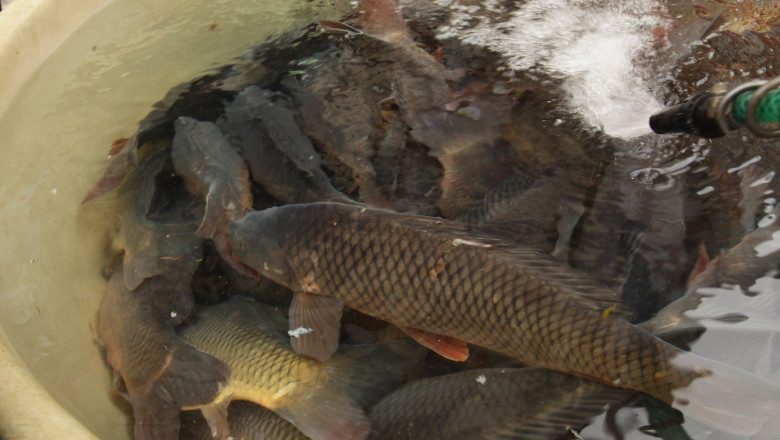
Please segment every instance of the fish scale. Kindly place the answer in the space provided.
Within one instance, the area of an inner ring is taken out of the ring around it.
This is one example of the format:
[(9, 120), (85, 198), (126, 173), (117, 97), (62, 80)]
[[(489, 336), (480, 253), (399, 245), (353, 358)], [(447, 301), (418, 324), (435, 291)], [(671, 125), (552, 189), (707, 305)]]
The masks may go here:
[(180, 332), (181, 339), (224, 362), (230, 370), (230, 377), (226, 385), (212, 401), (203, 405), (186, 409), (200, 409), (210, 425), (215, 427), (219, 437), (225, 439), (233, 432), (227, 418), (230, 399), (251, 401), (272, 411), (289, 422), (312, 440), (364, 440), (370, 428), (363, 408), (403, 380), (413, 366), (418, 362), (420, 350), (403, 340), (393, 341), (382, 344), (344, 347), (324, 363), (294, 352), (285, 332), (287, 322), (277, 309), (240, 296), (235, 296), (228, 300), (211, 306), (201, 307), (190, 322)]
[[(223, 390), (223, 395), (233, 393), (234, 399), (250, 399), (268, 408), (284, 407), (285, 401), (274, 398), (283, 390), (289, 388), (290, 383), (303, 383), (309, 386), (321, 385), (320, 380), (311, 380), (321, 376), (318, 372), (323, 366), (308, 358), (302, 357), (289, 350), (279, 338), (269, 332), (237, 325), (227, 325), (230, 320), (242, 319), (241, 317), (218, 315), (214, 318), (199, 320), (197, 327), (189, 327), (181, 332), (181, 336), (191, 344), (208, 352), (219, 359), (226, 359), (231, 371), (231, 382), (228, 390)], [(229, 345), (220, 341), (231, 341)]]
[(455, 439), (465, 440), (502, 439), (546, 440), (560, 438), (572, 428), (583, 425), (592, 417), (603, 412), (605, 406), (633, 395), (631, 391), (615, 389), (566, 374), (538, 368), (503, 369), (494, 368), (472, 370), (410, 382), (384, 398), (368, 413), (373, 425), (370, 440), (432, 440)]
[[(441, 220), (331, 203), (304, 205), (289, 205), (251, 214), (247, 218), (234, 224), (228, 234), (234, 245), (244, 223), (252, 224), (278, 244), (293, 273), (291, 287), (295, 290), (336, 297), (355, 309), (398, 325), (452, 337), (509, 355), (527, 364), (574, 373), (618, 386), (644, 391), (672, 403), (672, 389), (683, 387), (706, 373), (672, 366), (671, 359), (683, 352), (606, 310), (620, 303), (609, 291), (594, 293), (602, 302), (587, 301), (598, 288), (588, 277), (538, 252), (508, 249), (496, 243), (478, 240), (466, 234), (455, 224)], [(239, 259), (254, 266), (239, 250)]]

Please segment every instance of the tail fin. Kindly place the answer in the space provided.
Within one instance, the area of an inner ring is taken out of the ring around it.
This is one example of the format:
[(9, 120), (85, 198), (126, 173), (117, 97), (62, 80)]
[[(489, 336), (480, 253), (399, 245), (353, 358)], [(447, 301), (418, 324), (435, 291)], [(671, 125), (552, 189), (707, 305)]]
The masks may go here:
[(344, 347), (328, 361), (329, 384), (331, 388), (343, 390), (363, 407), (369, 406), (391, 391), (398, 385), (408, 380), (416, 366), (421, 368), (423, 359), (428, 351), (408, 338), (404, 338), (385, 342), (380, 344), (349, 346)]
[[(756, 295), (752, 290), (756, 282), (766, 275), (780, 270), (780, 250), (775, 244), (780, 236), (780, 223), (757, 229), (744, 236), (740, 242), (726, 252), (711, 260), (704, 251), (700, 250), (699, 259), (688, 281), (688, 287), (685, 295), (663, 308), (655, 317), (640, 325), (646, 330), (657, 335), (667, 331), (695, 325), (705, 319), (723, 319), (734, 320), (733, 309), (729, 303), (740, 297)], [(734, 286), (734, 292), (725, 292), (721, 287), (725, 285)], [(760, 309), (752, 308), (750, 317), (755, 313), (766, 315)], [(772, 289), (758, 289), (772, 294)], [(780, 204), (774, 211), (780, 215)], [(723, 310), (719, 315), (714, 308)], [(774, 311), (775, 318), (779, 312)]]
[(179, 438), (180, 422), (179, 417), (180, 409), (174, 405), (162, 402), (151, 396), (143, 396), (145, 397), (135, 402), (133, 406), (134, 426), (134, 440), (175, 440)]
[(681, 368), (694, 369), (711, 373), (693, 381), (688, 387), (673, 391), (674, 401), (673, 406), (688, 416), (725, 432), (745, 436), (755, 435), (772, 420), (780, 425), (780, 388), (777, 367), (780, 362), (780, 298), (777, 294), (780, 284), (776, 278), (764, 276), (780, 268), (780, 252), (760, 252), (761, 245), (772, 241), (777, 228), (758, 228), (745, 236), (741, 242), (725, 253), (710, 261), (700, 255), (701, 265), (697, 265), (689, 281), (686, 294), (660, 311), (657, 316), (639, 326), (662, 338), (690, 331), (701, 333), (695, 341), (688, 343), (692, 353), (684, 353), (672, 359), (671, 363)]
[(320, 388), (293, 402), (290, 405), (273, 409), (278, 415), (292, 423), (300, 431), (313, 440), (364, 440), (370, 431), (370, 423), (361, 407), (353, 400), (328, 388)]
[(708, 372), (703, 376), (694, 380), (686, 387), (672, 390), (673, 399), (672, 406), (688, 416), (726, 433), (744, 436), (751, 436), (756, 434), (773, 419), (780, 417), (780, 386), (740, 369), (689, 353), (684, 353), (672, 359), (671, 364), (681, 369), (691, 369)]
[(360, 21), (363, 29), (367, 33), (375, 35), (381, 38), (390, 34), (395, 33), (406, 36), (410, 34), (403, 17), (400, 3), (396, 0), (369, 0), (363, 2)]
[(181, 408), (203, 405), (211, 402), (218, 395), (220, 390), (227, 382), (229, 371), (227, 366), (212, 356), (202, 352), (183, 342), (179, 342), (176, 349), (171, 355), (169, 364), (157, 380), (144, 387), (146, 392), (140, 395), (136, 392), (131, 392), (131, 397), (135, 422), (135, 440), (158, 440), (177, 439), (179, 430), (179, 413)]
[(297, 399), (288, 406), (273, 408), (276, 413), (292, 423), (302, 432), (314, 440), (364, 440), (370, 431), (370, 423), (363, 409), (404, 380), (409, 372), (425, 354), (425, 350), (407, 340), (396, 340), (380, 344), (349, 347), (344, 348), (326, 362), (328, 381), (326, 385), (308, 394), (305, 398)]

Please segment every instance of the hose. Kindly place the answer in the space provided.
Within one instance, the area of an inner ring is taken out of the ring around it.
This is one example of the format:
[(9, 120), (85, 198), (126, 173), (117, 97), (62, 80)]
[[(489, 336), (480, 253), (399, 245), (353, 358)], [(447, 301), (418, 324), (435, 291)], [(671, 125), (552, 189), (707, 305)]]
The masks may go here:
[(780, 137), (780, 77), (768, 81), (762, 80), (751, 81), (729, 90), (727, 83), (716, 83), (711, 90), (701, 92), (683, 103), (667, 108), (650, 116), (650, 128), (657, 133), (687, 133), (707, 138), (714, 138), (726, 135), (729, 131), (737, 129), (743, 125), (757, 136), (771, 138)]

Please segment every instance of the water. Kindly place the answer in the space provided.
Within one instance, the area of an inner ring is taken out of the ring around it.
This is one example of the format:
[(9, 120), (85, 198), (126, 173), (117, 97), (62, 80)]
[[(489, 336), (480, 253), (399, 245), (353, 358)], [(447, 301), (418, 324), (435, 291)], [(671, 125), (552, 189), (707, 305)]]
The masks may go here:
[[(480, 135), (491, 142), (500, 136), (513, 146), (511, 154), (485, 148), (459, 157), (450, 170), (474, 172), (465, 191), (455, 186), (428, 193), (426, 185), (435, 184), (441, 167), (420, 147), (394, 175), (383, 175), (379, 165), (392, 154), (375, 159), (379, 181), (400, 195), (394, 208), (470, 219), (484, 196), (501, 187), (509, 218), (523, 226), (518, 232), (495, 220), (491, 232), (539, 239), (539, 246), (617, 289), (644, 319), (681, 294), (703, 243), (711, 257), (727, 252), (757, 227), (776, 230), (777, 166), (780, 154), (776, 144), (739, 132), (715, 141), (649, 134), (648, 115), (723, 78), (775, 74), (777, 52), (771, 49), (778, 35), (757, 26), (746, 30), (745, 6), (771, 8), (770, 2), (705, 2), (595, 1), (563, 2), (529, 0), (513, 8), (502, 2), (437, 1), (439, 13), (447, 12), (447, 19), (419, 30), (428, 38), (438, 38), (450, 67), (474, 61), (457, 58), (463, 42), (502, 53), (499, 58), (473, 50), (489, 67), (483, 74), (497, 96), (521, 97), (519, 111), (506, 117), (499, 103), (464, 105), (472, 119), (510, 118), (514, 125), (499, 134), (491, 127)], [(13, 347), (55, 398), (104, 439), (126, 434), (125, 418), (105, 395), (111, 379), (98, 357), (90, 326), (106, 285), (97, 271), (105, 261), (100, 223), (87, 223), (77, 215), (78, 203), (108, 163), (105, 154), (113, 140), (130, 136), (152, 105), (172, 87), (226, 63), (275, 32), (298, 28), (317, 18), (341, 18), (351, 5), (278, 2), (142, 2), (113, 1), (90, 19), (41, 66), (0, 121), (6, 158), (0, 165), (6, 184), (0, 191), (0, 210), (7, 274), (0, 281), (1, 320)], [(777, 279), (760, 275), (741, 282), (707, 287), (716, 298), (689, 314), (697, 319), (739, 312), (750, 318), (737, 323), (711, 319), (693, 351), (778, 381)], [(341, 88), (360, 88), (369, 80), (377, 102), (386, 96), (390, 84), (358, 53), (355, 64), (330, 63), (311, 57), (300, 61), (301, 81), (326, 82), (338, 73)], [(627, 408), (616, 414), (629, 439), (651, 438), (637, 429), (647, 421), (644, 410)], [(336, 93), (326, 115), (355, 129), (359, 139), (361, 119), (341, 119), (338, 106), (349, 101), (350, 93)], [(334, 185), (356, 197), (365, 195), (348, 170), (333, 171)], [(758, 256), (773, 256), (780, 240), (776, 232), (750, 246)], [(688, 433), (695, 439), (732, 439), (695, 422), (686, 422)], [(445, 134), (469, 140), (468, 124)], [(600, 425), (583, 431), (584, 438), (603, 438)], [(456, 154), (444, 148), (441, 159)]]

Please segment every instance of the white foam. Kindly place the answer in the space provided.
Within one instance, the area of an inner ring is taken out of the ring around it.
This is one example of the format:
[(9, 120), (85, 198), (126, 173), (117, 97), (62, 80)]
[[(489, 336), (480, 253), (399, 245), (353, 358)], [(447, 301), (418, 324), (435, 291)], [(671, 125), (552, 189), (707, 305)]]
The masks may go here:
[(697, 195), (705, 195), (715, 191), (715, 188), (712, 186), (707, 186), (696, 192)]
[(774, 253), (780, 251), (780, 231), (774, 231), (771, 239), (761, 243), (757, 244), (754, 248), (758, 257), (764, 257)]
[(504, 23), (495, 24), (484, 18), (474, 27), (475, 15), (460, 10), (454, 1), (452, 7), (455, 12), (450, 25), (440, 29), (439, 38), (454, 37), (468, 43), (484, 46), (505, 55), (508, 69), (516, 71), (539, 69), (552, 76), (563, 80), (563, 86), (569, 97), (569, 105), (588, 123), (614, 136), (629, 138), (649, 133), (648, 116), (664, 107), (649, 93), (648, 88), (634, 62), (635, 58), (651, 49), (653, 30), (662, 24), (658, 3), (650, 0), (604, 1), (599, 2), (579, 0), (529, 0)]
[(761, 156), (757, 155), (741, 164), (735, 167), (730, 168), (726, 171), (729, 173), (734, 173), (747, 167), (753, 164), (757, 163), (761, 160)]

